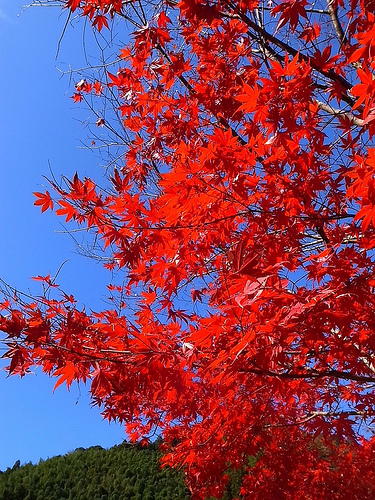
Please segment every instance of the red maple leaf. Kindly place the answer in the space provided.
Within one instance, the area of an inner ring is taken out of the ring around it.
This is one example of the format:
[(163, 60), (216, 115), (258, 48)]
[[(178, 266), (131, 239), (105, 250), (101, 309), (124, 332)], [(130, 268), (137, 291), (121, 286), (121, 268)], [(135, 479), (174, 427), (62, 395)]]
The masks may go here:
[(53, 209), (54, 204), (49, 192), (45, 190), (45, 193), (37, 192), (32, 193), (37, 197), (37, 199), (34, 203), (34, 205), (39, 206), (41, 206), (41, 211), (44, 212), (49, 209)]
[(73, 11), (72, 12), (76, 10), (79, 6), (80, 8), (81, 0), (65, 0), (66, 4), (66, 7), (71, 9), (69, 10)]
[(56, 212), (57, 215), (65, 215), (66, 217), (66, 221), (67, 223), (70, 219), (75, 218), (78, 213), (76, 209), (68, 202), (64, 200), (59, 200), (59, 204), (61, 208), (57, 209)]
[(106, 16), (101, 14), (95, 16), (93, 22), (93, 26), (96, 26), (99, 32), (102, 30), (103, 26), (107, 28), (108, 28), (108, 20)]
[(307, 14), (305, 10), (305, 6), (307, 5), (307, 0), (283, 0), (281, 3), (272, 9), (272, 15), (275, 16), (279, 13), (281, 13), (276, 29), (279, 30), (283, 26), (288, 23), (290, 24), (291, 31), (294, 32), (296, 28), (299, 21), (300, 16), (307, 19)]

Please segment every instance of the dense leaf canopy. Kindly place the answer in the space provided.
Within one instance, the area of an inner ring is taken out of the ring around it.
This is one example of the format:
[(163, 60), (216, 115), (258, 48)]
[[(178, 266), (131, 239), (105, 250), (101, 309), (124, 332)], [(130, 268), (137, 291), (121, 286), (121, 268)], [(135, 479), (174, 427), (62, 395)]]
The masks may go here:
[[(109, 133), (93, 140), (92, 146), (104, 146), (110, 155), (103, 179), (51, 179), (51, 191), (37, 194), (35, 203), (88, 231), (93, 253), (113, 275), (109, 289), (114, 307), (92, 313), (78, 308), (69, 292), (60, 294), (52, 277), (39, 277), (45, 294), (30, 301), (6, 288), (0, 325), (8, 346), (9, 372), (23, 375), (34, 363), (58, 379), (56, 385), (89, 380), (93, 402), (101, 406), (105, 417), (123, 421), (132, 440), (147, 438), (161, 431), (165, 441), (165, 463), (183, 467), (189, 487), (197, 499), (224, 492), (228, 467), (247, 469), (247, 456), (258, 456), (257, 465), (246, 472), (241, 494), (244, 499), (320, 498), (371, 498), (375, 467), (373, 450), (375, 321), (374, 304), (375, 150), (372, 143), (375, 130), (375, 2), (361, 0), (303, 1), (211, 0), (152, 1), (132, 0), (63, 0), (38, 2), (63, 6), (71, 19), (83, 16), (90, 20), (100, 42), (117, 54), (115, 60), (104, 57), (101, 71), (77, 78), (73, 100), (91, 107), (97, 126)], [(133, 30), (129, 46), (118, 45), (114, 33), (127, 34), (131, 25)], [(323, 455), (315, 441), (325, 446)]]

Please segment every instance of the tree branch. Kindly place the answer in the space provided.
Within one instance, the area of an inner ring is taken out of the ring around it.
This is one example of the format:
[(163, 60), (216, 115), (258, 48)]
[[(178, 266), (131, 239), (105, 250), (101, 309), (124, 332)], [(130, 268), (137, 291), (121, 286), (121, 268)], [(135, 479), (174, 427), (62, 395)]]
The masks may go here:
[(348, 41), (346, 36), (344, 32), (338, 17), (338, 8), (333, 6), (333, 1), (331, 0), (327, 0), (328, 7), (328, 11), (338, 38), (340, 42), (342, 45), (346, 45)]
[(334, 369), (325, 371), (312, 370), (308, 373), (284, 372), (276, 372), (271, 370), (252, 367), (253, 368), (241, 369), (238, 371), (241, 373), (252, 373), (252, 374), (264, 377), (273, 377), (281, 379), (288, 379), (292, 380), (299, 379), (312, 379), (333, 378), (355, 381), (365, 383), (375, 383), (375, 376), (359, 375)]
[[(339, 83), (345, 90), (349, 90), (353, 87), (347, 80), (340, 75), (336, 73), (331, 69), (327, 71), (323, 70), (319, 65), (315, 64), (311, 58), (292, 47), (287, 43), (277, 38), (255, 23), (245, 14), (239, 10), (228, 0), (227, 0), (227, 4), (246, 25), (260, 35), (292, 56), (298, 56), (300, 60), (302, 60), (310, 64), (312, 68), (324, 76)], [(350, 101), (352, 103), (351, 99), (349, 97)]]
[(364, 120), (356, 116), (352, 113), (350, 112), (346, 112), (342, 110), (334, 108), (330, 105), (326, 103), (320, 101), (316, 101), (316, 103), (320, 109), (329, 113), (332, 115), (337, 116), (343, 116), (345, 117), (355, 125), (360, 127), (364, 127), (365, 125)]

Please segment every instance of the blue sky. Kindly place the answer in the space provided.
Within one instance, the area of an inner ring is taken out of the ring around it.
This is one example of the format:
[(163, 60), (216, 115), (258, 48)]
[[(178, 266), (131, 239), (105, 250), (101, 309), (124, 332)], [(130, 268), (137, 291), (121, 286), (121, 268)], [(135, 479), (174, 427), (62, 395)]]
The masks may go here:
[[(83, 176), (95, 176), (98, 159), (90, 152), (80, 147), (88, 132), (84, 125), (93, 120), (88, 111), (80, 110), (69, 97), (74, 92), (68, 76), (62, 77), (57, 68), (79, 67), (85, 64), (82, 49), (82, 27), (70, 27), (62, 40), (60, 52), (56, 61), (57, 44), (62, 32), (66, 15), (58, 8), (31, 8), (17, 16), (22, 10), (22, 0), (0, 0), (0, 65), (2, 69), (0, 88), (2, 116), (0, 120), (1, 154), (0, 212), (0, 277), (20, 290), (38, 293), (38, 284), (30, 280), (31, 276), (54, 274), (65, 260), (70, 259), (64, 266), (57, 281), (65, 291), (73, 294), (88, 308), (99, 309), (110, 277), (97, 263), (78, 255), (73, 240), (66, 234), (61, 234), (61, 220), (50, 213), (42, 214), (39, 208), (33, 206), (33, 191), (43, 191), (46, 185), (43, 175), (49, 175), (49, 163), (57, 178), (61, 174), (72, 176), (76, 170)], [(7, 378), (4, 371), (0, 371), (0, 471), (11, 465), (18, 459), (23, 463), (65, 453), (81, 446), (86, 447), (99, 444), (107, 448), (125, 439), (123, 428), (103, 421), (97, 408), (91, 408), (86, 387), (73, 387), (69, 393), (63, 385), (53, 393), (54, 381), (37, 372), (22, 379), (14, 376)], [(4, 360), (0, 360), (0, 367), (6, 366)]]

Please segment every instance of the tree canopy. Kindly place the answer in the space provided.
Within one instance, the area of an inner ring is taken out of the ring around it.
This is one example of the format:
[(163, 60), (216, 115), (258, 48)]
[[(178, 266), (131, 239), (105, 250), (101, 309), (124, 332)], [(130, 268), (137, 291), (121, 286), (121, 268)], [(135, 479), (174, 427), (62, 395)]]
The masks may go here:
[[(373, 437), (375, 365), (374, 303), (375, 151), (372, 140), (375, 130), (375, 2), (360, 0), (278, 0), (164, 0), (48, 0), (34, 3), (63, 6), (70, 22), (78, 16), (89, 20), (97, 38), (103, 61), (77, 77), (73, 100), (90, 108), (99, 131), (91, 144), (107, 152), (107, 164), (101, 179), (83, 178), (77, 173), (72, 179), (50, 180), (51, 189), (37, 194), (35, 204), (56, 214), (87, 233), (94, 255), (109, 270), (109, 306), (94, 312), (78, 308), (69, 291), (60, 291), (52, 276), (38, 276), (44, 293), (31, 299), (4, 286), (0, 327), (8, 347), (9, 373), (25, 374), (35, 364), (57, 379), (56, 385), (89, 381), (93, 402), (102, 407), (104, 416), (124, 423), (131, 440), (148, 440), (161, 433), (164, 440), (164, 464), (181, 467), (194, 498), (220, 497), (228, 480), (228, 468), (244, 470), (241, 498), (372, 498), (374, 479)], [(132, 29), (129, 44), (119, 41)], [(248, 456), (258, 457), (255, 467), (249, 465)]]

